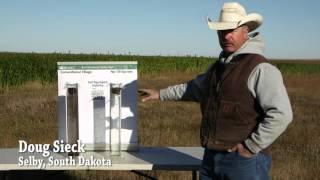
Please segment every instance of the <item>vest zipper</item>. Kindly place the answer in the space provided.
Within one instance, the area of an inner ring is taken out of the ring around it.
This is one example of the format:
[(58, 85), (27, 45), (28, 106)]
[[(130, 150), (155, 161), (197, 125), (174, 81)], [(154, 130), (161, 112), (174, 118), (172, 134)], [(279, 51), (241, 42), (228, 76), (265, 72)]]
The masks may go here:
[(214, 107), (215, 108), (214, 111), (214, 115), (215, 119), (214, 117), (215, 120), (213, 125), (214, 127), (213, 126), (214, 130), (214, 142), (216, 143), (217, 126), (217, 118), (218, 120), (217, 115), (218, 117), (219, 103), (220, 95), (221, 83), (220, 79), (219, 79), (216, 86), (216, 96), (215, 101), (217, 101), (213, 104), (215, 104)]

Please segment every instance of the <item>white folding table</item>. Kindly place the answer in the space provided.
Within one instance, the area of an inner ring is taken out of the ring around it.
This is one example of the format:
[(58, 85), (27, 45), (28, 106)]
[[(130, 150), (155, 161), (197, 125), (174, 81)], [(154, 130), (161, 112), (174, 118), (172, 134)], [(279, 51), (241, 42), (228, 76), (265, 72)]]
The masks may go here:
[[(181, 171), (192, 171), (192, 178), (197, 180), (197, 171), (200, 169), (203, 156), (203, 147), (140, 147), (138, 152), (121, 152), (121, 156), (111, 156), (109, 151), (92, 152), (88, 151), (84, 153), (80, 153), (79, 155), (88, 160), (91, 156), (95, 159), (101, 159), (103, 158), (111, 160), (111, 166), (78, 165), (80, 164), (60, 166), (48, 165), (49, 163), (48, 157), (43, 157), (41, 153), (19, 153), (17, 148), (4, 148), (0, 149), (0, 170), (4, 174), (9, 171), (26, 170), (125, 170), (132, 171), (138, 174), (143, 175), (139, 170), (158, 170)], [(25, 158), (32, 156), (36, 159), (43, 159), (44, 163), (40, 166), (19, 166), (18, 158), (22, 156)], [(51, 152), (50, 156), (51, 156), (55, 159), (65, 159), (69, 156), (65, 154)]]

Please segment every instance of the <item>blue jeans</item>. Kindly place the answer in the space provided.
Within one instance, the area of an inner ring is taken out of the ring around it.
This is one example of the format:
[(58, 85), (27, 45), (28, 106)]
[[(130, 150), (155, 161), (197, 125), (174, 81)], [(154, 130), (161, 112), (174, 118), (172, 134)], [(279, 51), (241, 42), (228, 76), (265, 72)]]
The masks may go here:
[(242, 157), (236, 152), (217, 151), (205, 149), (204, 155), (202, 163), (202, 167), (200, 171), (200, 179), (203, 180), (212, 179), (217, 180), (268, 180), (269, 178), (268, 173), (271, 167), (271, 157), (267, 155), (262, 153), (258, 153), (258, 154), (251, 158)]

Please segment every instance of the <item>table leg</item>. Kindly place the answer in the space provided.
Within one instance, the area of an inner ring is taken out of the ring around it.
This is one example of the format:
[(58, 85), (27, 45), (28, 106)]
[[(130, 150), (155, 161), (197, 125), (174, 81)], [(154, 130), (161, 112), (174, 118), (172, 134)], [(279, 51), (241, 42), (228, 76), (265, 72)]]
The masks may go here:
[(192, 171), (192, 180), (197, 180), (198, 179), (197, 176), (197, 171)]
[(6, 180), (7, 178), (7, 171), (0, 171), (0, 180)]
[(144, 173), (140, 171), (134, 170), (130, 171), (132, 172), (147, 179), (156, 180), (158, 179), (156, 178), (151, 176)]

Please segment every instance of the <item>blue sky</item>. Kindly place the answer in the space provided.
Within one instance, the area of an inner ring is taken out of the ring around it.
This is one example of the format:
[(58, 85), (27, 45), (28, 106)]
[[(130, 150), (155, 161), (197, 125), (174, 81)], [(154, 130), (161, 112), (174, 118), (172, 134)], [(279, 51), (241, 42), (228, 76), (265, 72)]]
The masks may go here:
[[(209, 29), (206, 24), (205, 17), (209, 16), (213, 19), (217, 20), (223, 3), (228, 1), (216, 0), (134, 0), (22, 0), (0, 0), (0, 51), (21, 52), (100, 53), (150, 55), (177, 55), (218, 56), (220, 49), (217, 38), (216, 32)], [(258, 12), (264, 16), (264, 24), (258, 29), (266, 43), (266, 57), (273, 58), (307, 59), (314, 58), (320, 59), (320, 50), (319, 46), (320, 38), (320, 10), (320, 1), (314, 0), (305, 1), (299, 0), (281, 0), (277, 1), (263, 0), (243, 0), (237, 1), (246, 6), (247, 13)]]

